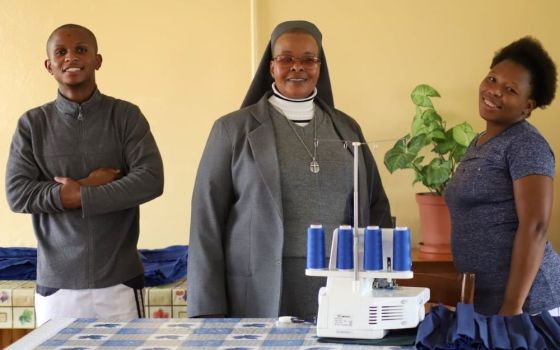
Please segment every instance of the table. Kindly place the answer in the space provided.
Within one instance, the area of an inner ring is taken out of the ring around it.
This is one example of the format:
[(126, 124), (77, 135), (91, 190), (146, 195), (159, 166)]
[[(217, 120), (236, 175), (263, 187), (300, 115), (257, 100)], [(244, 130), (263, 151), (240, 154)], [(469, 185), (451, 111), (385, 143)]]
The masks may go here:
[(408, 280), (404, 279), (398, 280), (398, 284), (404, 286), (426, 287), (430, 289), (430, 303), (442, 303), (448, 305), (455, 305), (460, 298), (462, 289), (461, 280), (461, 276), (456, 269), (453, 263), (451, 254), (433, 254), (421, 252), (419, 248), (412, 248), (411, 252), (412, 266), (414, 277)]
[[(205, 349), (256, 349), (260, 348), (289, 349), (362, 349), (400, 349), (394, 346), (364, 346), (328, 343), (319, 343), (317, 339), (314, 325), (299, 323), (279, 323), (274, 319), (251, 318), (242, 319), (236, 318), (222, 319), (132, 319), (127, 322), (116, 322), (92, 319), (61, 319), (51, 320), (10, 346), (6, 350), (46, 350), (79, 349), (83, 350), (104, 349), (141, 350), (156, 349), (160, 350)], [(402, 347), (401, 349), (413, 349), (413, 347)]]
[(412, 269), (415, 274), (433, 274), (447, 276), (456, 275), (458, 272), (454, 265), (452, 256), (449, 254), (443, 254), (425, 253), (415, 246), (411, 251)]

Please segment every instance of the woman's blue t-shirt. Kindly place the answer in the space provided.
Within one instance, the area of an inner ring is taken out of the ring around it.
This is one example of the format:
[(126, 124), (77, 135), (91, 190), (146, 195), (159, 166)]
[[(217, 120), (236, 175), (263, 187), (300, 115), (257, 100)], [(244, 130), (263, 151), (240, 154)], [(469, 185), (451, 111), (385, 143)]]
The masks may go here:
[[(554, 156), (548, 143), (536, 129), (525, 120), (515, 124), (480, 146), (476, 146), (476, 139), (472, 142), (445, 192), (445, 199), (449, 208), (452, 224), (452, 252), (455, 265), (460, 272), (472, 272), (476, 273), (475, 292), (475, 308), (477, 312), (489, 315), (498, 313), (502, 303), (508, 277), (514, 239), (518, 225), (513, 189), (513, 182), (522, 177), (530, 175), (541, 175), (553, 177), (555, 172)], [(560, 306), (560, 258), (547, 241), (543, 260), (523, 308), (524, 311), (532, 314)]]

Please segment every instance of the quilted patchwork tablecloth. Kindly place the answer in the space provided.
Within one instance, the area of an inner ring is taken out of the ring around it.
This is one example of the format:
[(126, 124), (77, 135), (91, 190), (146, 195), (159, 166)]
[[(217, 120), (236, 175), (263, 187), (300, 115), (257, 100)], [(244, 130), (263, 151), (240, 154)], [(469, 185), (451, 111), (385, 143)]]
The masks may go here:
[(29, 329), (35, 328), (35, 320), (34, 301), (35, 285), (35, 281), (0, 281), (0, 329), (12, 328)]
[[(321, 343), (317, 342), (315, 327), (311, 324), (279, 323), (274, 319), (232, 319), (138, 319), (127, 322), (111, 322), (92, 319), (81, 319), (71, 320), (62, 328), (53, 330), (45, 339), (38, 338), (40, 333), (27, 335), (30, 338), (35, 337), (35, 343), (15, 343), (13, 350), (20, 349), (26, 346), (41, 350), (68, 350), (72, 349), (89, 350), (98, 349), (142, 350), (227, 349), (310, 349), (373, 348), (354, 345)], [(372, 347), (379, 349), (400, 349), (399, 347), (387, 346), (385, 347)], [(35, 331), (42, 331), (43, 327)]]
[[(35, 281), (6, 281), (0, 280), (0, 329), (31, 329), (35, 328), (35, 311), (34, 307)], [(179, 281), (164, 285), (152, 287), (145, 287), (144, 294), (145, 313), (147, 317), (154, 318), (186, 318), (186, 306), (187, 284), (186, 278)]]

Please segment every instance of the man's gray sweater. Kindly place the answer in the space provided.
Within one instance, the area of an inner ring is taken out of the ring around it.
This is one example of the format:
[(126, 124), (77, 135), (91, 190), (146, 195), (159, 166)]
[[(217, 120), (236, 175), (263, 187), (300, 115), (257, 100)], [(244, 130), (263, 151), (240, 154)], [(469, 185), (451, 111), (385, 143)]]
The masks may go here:
[[(162, 160), (148, 123), (136, 105), (103, 95), (97, 89), (89, 100), (81, 104), (69, 101), (59, 93), (56, 100), (27, 112), (20, 118), (12, 141), (7, 167), (5, 186), (8, 202), (13, 211), (32, 214), (33, 227), (38, 241), (38, 258), (37, 283), (44, 287), (71, 289), (101, 288), (116, 285), (142, 274), (143, 269), (137, 250), (139, 231), (139, 205), (159, 196), (163, 191), (163, 169)], [(120, 168), (122, 178), (101, 186), (81, 187), (81, 210), (64, 210), (59, 194), (61, 185), (52, 179), (56, 176), (69, 177), (76, 180), (87, 177), (90, 172), (99, 168)]]

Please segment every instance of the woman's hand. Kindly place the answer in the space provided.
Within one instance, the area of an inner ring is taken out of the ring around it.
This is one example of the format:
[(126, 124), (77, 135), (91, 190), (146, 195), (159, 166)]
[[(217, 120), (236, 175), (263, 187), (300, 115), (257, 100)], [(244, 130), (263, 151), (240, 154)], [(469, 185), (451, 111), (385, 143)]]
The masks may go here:
[(501, 316), (511, 316), (518, 315), (523, 313), (522, 307), (516, 307), (503, 304), (498, 314)]

